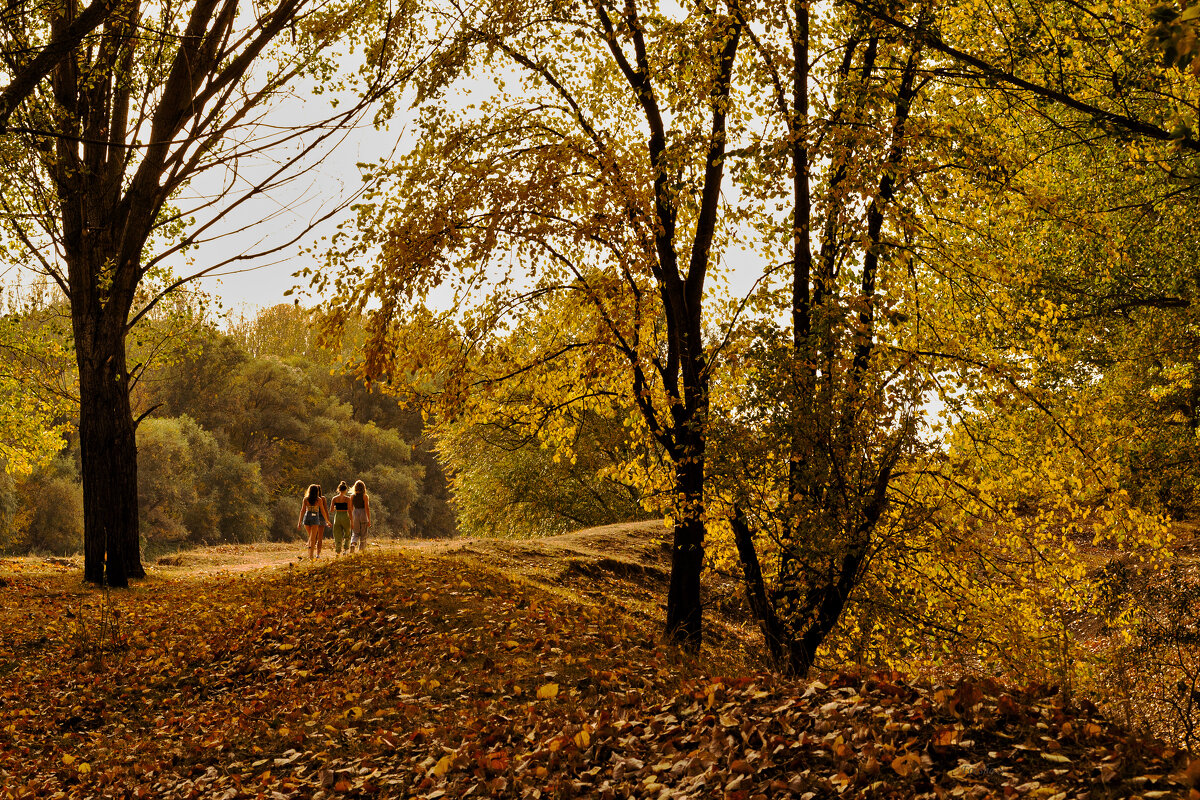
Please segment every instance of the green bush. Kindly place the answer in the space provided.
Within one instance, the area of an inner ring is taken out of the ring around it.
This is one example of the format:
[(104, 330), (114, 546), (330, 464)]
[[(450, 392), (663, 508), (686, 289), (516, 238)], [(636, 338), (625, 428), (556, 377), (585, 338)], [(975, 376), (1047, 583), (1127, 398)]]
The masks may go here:
[(19, 479), (0, 474), (0, 516), (4, 526), (1, 544), (6, 552), (21, 553), (32, 551), (66, 555), (81, 551), (83, 526), (82, 491), (73, 455), (67, 450), (48, 463), (37, 468), (29, 476)]
[(4, 468), (0, 468), (0, 551), (10, 551), (15, 543), (16, 532), (15, 527), (15, 519), (17, 508), (14, 481)]
[(69, 555), (81, 551), (83, 542), (83, 507), (82, 486), (77, 482), (65, 477), (53, 476), (39, 482), (34, 491), (26, 495), (34, 502), (27, 507), (28, 521), (24, 530), (24, 549), (49, 552), (58, 555)]
[(162, 544), (185, 541), (199, 544), (256, 542), (267, 538), (270, 515), (269, 495), (262, 481), (258, 465), (221, 446), (212, 434), (202, 428), (190, 417), (146, 419), (138, 429), (140, 516), (144, 541), (148, 544)]
[(301, 505), (301, 493), (297, 491), (293, 494), (288, 494), (277, 497), (270, 505), (269, 537), (271, 541), (281, 542), (286, 541), (292, 541), (303, 537), (303, 533), (297, 530), (297, 522)]
[(182, 542), (187, 539), (187, 530), (183, 523), (184, 512), (192, 504), (195, 478), (189, 444), (178, 418), (145, 419), (137, 429), (138, 455), (138, 486), (140, 531), (144, 545), (158, 545)]
[(414, 531), (410, 512), (420, 487), (420, 474), (407, 464), (403, 469), (384, 465), (379, 465), (358, 476), (366, 485), (371, 508), (372, 534), (376, 536), (419, 536), (421, 531)]

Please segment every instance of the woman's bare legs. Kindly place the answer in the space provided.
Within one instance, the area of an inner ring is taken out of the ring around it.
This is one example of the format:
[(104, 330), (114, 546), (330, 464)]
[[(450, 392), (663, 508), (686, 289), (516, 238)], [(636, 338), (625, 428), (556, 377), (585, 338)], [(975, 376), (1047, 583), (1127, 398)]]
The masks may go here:
[(316, 557), (320, 557), (324, 528), (323, 524), (314, 526), (305, 526), (308, 533), (308, 547), (310, 562), (314, 557), (314, 547), (316, 551)]

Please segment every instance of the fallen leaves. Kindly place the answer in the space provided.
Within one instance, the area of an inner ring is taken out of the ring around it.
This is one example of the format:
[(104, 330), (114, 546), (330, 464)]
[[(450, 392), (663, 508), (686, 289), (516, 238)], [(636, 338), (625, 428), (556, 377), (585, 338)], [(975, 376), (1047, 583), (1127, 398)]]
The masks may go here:
[(70, 643), (52, 639), (37, 650), (11, 643), (21, 662), (0, 681), (0, 797), (311, 797), (514, 798), (723, 797), (729, 800), (767, 798), (1074, 797), (1102, 785), (1108, 796), (1189, 797), (1200, 778), (1200, 764), (1154, 743), (1125, 736), (1086, 704), (1070, 705), (1050, 689), (1022, 691), (981, 680), (927, 687), (893, 674), (832, 675), (806, 684), (767, 676), (705, 676), (656, 643), (654, 631), (607, 608), (561, 602), (494, 573), (440, 558), (378, 557), (272, 577), (254, 577), (125, 593), (119, 601), (135, 642), (96, 672), (67, 657)]

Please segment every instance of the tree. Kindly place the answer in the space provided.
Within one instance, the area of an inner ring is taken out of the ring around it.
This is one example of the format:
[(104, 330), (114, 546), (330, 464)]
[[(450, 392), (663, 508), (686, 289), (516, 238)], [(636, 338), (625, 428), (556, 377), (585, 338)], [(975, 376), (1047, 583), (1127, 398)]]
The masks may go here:
[(160, 544), (180, 543), (252, 542), (266, 539), (268, 494), (257, 466), (220, 445), (211, 433), (198, 426), (194, 420), (184, 417), (146, 419), (138, 428), (140, 519), (146, 540)]
[[(660, 497), (647, 497), (646, 462), (661, 467), (661, 454), (646, 451), (645, 440), (631, 435), (626, 421), (639, 413), (617, 386), (602, 392), (602, 385), (614, 382), (597, 377), (594, 359), (578, 353), (557, 358), (507, 381), (488, 397), (488, 413), (441, 424), (434, 429), (439, 453), (451, 471), (455, 507), (462, 530), (476, 536), (531, 537), (620, 522), (645, 516), (649, 511), (670, 513), (671, 509)], [(542, 313), (528, 314), (500, 344), (517, 365), (537, 360), (546, 343), (574, 328), (571, 339), (586, 339), (588, 327), (596, 325), (588, 305), (581, 306), (569, 295), (549, 298)], [(564, 403), (585, 383), (593, 398)]]
[[(801, 2), (762, 8), (747, 26), (765, 91), (765, 113), (776, 127), (752, 153), (744, 168), (758, 179), (747, 183), (764, 210), (774, 201), (785, 201), (791, 213), (779, 220), (761, 213), (768, 251), (783, 263), (791, 279), (762, 305), (769, 316), (789, 308), (790, 336), (786, 338), (769, 317), (751, 330), (747, 356), (755, 365), (723, 441), (732, 526), (752, 608), (761, 622), (774, 661), (787, 670), (805, 675), (863, 577), (878, 545), (876, 529), (887, 516), (895, 471), (917, 448), (915, 410), (926, 387), (920, 366), (896, 351), (906, 332), (892, 324), (915, 298), (905, 240), (910, 229), (903, 193), (915, 191), (916, 164), (932, 155), (922, 118), (929, 114), (931, 75), (918, 37), (888, 33), (865, 15), (836, 5), (818, 11)], [(764, 535), (773, 561), (769, 587), (755, 540)]]
[(59, 397), (36, 391), (35, 358), (53, 359), (52, 352), (58, 349), (54, 341), (41, 342), (36, 355), (29, 352), (19, 319), (11, 315), (0, 317), (0, 394), (5, 400), (0, 406), (0, 470), (11, 475), (24, 476), (62, 450), (65, 425), (63, 421), (64, 403)]
[[(1079, 579), (1078, 565), (1044, 556), (1087, 516), (1084, 504), (1049, 499), (1079, 482), (1105, 520), (1130, 510), (1111, 474), (1092, 473), (1098, 447), (1046, 401), (1054, 352), (1015, 333), (1028, 322), (1040, 334), (1060, 316), (1024, 293), (1026, 276), (1013, 265), (980, 258), (969, 226), (984, 226), (1009, 162), (988, 125), (1025, 114), (1071, 137), (1093, 122), (1187, 149), (1190, 136), (1165, 121), (1187, 103), (1152, 112), (1099, 96), (1098, 76), (1125, 81), (1117, 66), (1146, 64), (1148, 55), (1127, 29), (1106, 35), (1107, 17), (1080, 23), (1085, 45), (1071, 45), (1072, 15), (1065, 4), (1002, 37), (967, 6), (869, 6), (853, 0), (825, 6), (736, 3), (671, 10), (593, 3), (587, 17), (551, 3), (529, 19), (502, 2), (470, 14), (423, 87), (424, 139), (388, 176), (395, 184), (359, 208), (361, 237), (333, 256), (343, 310), (370, 311), (362, 372), (445, 416), (537, 426), (553, 404), (508, 404), (499, 385), (546, 379), (550, 362), (577, 362), (575, 385), (556, 383), (562, 408), (621, 392), (670, 463), (675, 545), (667, 628), (678, 641), (698, 642), (698, 577), (707, 526), (733, 528), (751, 597), (775, 659), (788, 670), (807, 672), (847, 614), (867, 632), (878, 627), (870, 618), (940, 620), (952, 603), (906, 605), (920, 589), (938, 584), (931, 551), (954, 560), (956, 542), (967, 542), (983, 563), (997, 519), (1013, 531), (997, 548)], [(921, 404), (935, 391), (975, 430), (999, 420), (985, 464), (974, 469), (962, 455), (967, 427), (952, 446), (921, 425)], [(737, 243), (764, 263), (758, 288), (748, 297), (715, 304), (705, 272)], [(512, 91), (507, 72), (476, 111), (449, 109), (440, 94), (491, 56), (506, 62), (522, 82)], [(512, 347), (512, 337), (553, 304), (550, 295), (574, 296), (585, 321), (545, 331), (536, 348)], [(990, 510), (987, 485), (1016, 498), (1040, 447), (1049, 466), (1028, 520), (1018, 498)], [(1021, 578), (984, 570), (998, 581), (973, 623), (996, 618)], [(1122, 543), (1157, 546), (1154, 520), (1113, 527)], [(1095, 74), (1078, 48), (1098, 53), (1109, 38), (1121, 45), (1111, 63)], [(953, 63), (966, 51), (946, 43), (951, 32), (997, 58)], [(1046, 619), (1028, 602), (1011, 629), (1028, 632)], [(955, 292), (995, 284), (1003, 301)], [(1077, 79), (1094, 93), (1086, 102), (1061, 83)], [(365, 273), (354, 261), (374, 248), (381, 256)], [(987, 324), (995, 334), (972, 341), (968, 332)], [(434, 310), (435, 293), (450, 297), (450, 311)], [(1021, 409), (992, 415), (1013, 397)]]
[[(52, 91), (38, 91), (15, 112), (25, 156), (8, 165), (4, 196), (5, 223), (27, 258), (35, 259), (70, 301), (79, 383), (85, 522), (85, 581), (121, 586), (144, 573), (139, 559), (135, 428), (129, 388), (142, 366), (127, 362), (126, 341), (130, 329), (164, 297), (184, 283), (221, 266), (212, 264), (177, 279), (167, 265), (183, 260), (222, 219), (293, 172), (332, 134), (359, 119), (368, 102), (386, 91), (382, 76), (398, 53), (389, 38), (402, 16), (376, 4), (329, 4), (291, 0), (253, 9), (235, 0), (165, 0), (149, 3), (121, 0), (96, 33), (88, 36), (53, 70)], [(372, 29), (381, 34), (367, 41), (361, 100), (333, 117), (282, 130), (265, 124), (262, 115), (300, 79), (332, 80), (335, 47)], [(234, 166), (248, 156), (291, 144), (300, 145), (244, 185)], [(182, 206), (188, 184), (207, 171), (227, 169), (227, 182), (217, 202), (201, 196)], [(73, 25), (81, 9), (74, 1), (36, 9), (56, 40)], [(5, 18), (10, 38), (21, 35), (27, 21)], [(157, 278), (159, 290), (147, 296), (141, 291)]]
[(258, 357), (273, 355), (281, 358), (299, 356), (327, 367), (332, 366), (339, 353), (335, 347), (323, 348), (318, 341), (318, 313), (316, 309), (309, 309), (290, 304), (279, 304), (259, 311), (251, 320), (240, 316), (230, 327), (230, 334), (251, 356)]
[[(1161, 4), (1148, 11), (1144, 5), (1126, 2), (1082, 4), (1061, 0), (1026, 0), (980, 15), (972, 4), (943, 6), (935, 24), (923, 24), (904, 7), (864, 0), (845, 0), (850, 5), (883, 24), (916, 37), (927, 48), (945, 56), (956, 65), (956, 78), (972, 86), (1005, 92), (1013, 106), (1050, 119), (1057, 117), (1064, 128), (1081, 119), (1111, 135), (1164, 143), (1191, 153), (1200, 152), (1196, 126), (1198, 105), (1184, 75), (1174, 67), (1194, 65), (1197, 53), (1195, 5), (1177, 14)], [(1140, 18), (1155, 22), (1148, 34), (1137, 22)]]
[(9, 4), (2, 13), (0, 31), (0, 73), (8, 79), (0, 90), (0, 131), (4, 131), (14, 110), (37, 90), (38, 85), (57, 67), (69, 59), (82, 41), (104, 23), (117, 5), (116, 0), (95, 0), (66, 23), (55, 27), (44, 24), (51, 14), (46, 8), (26, 1)]
[[(246, 476), (246, 464), (261, 472), (262, 490), (271, 505), (270, 535), (281, 542), (294, 536), (298, 497), (312, 481), (328, 490), (342, 480), (366, 479), (371, 494), (378, 533), (389, 523), (394, 530), (426, 536), (446, 536), (445, 527), (430, 526), (431, 510), (439, 507), (438, 498), (430, 498), (427, 462), (417, 460), (411, 441), (421, 436), (421, 415), (399, 410), (394, 402), (336, 367), (342, 353), (335, 347), (325, 349), (317, 345), (312, 311), (288, 305), (275, 306), (250, 319), (238, 319), (229, 335), (210, 328), (201, 328), (195, 345), (176, 358), (147, 370), (140, 382), (139, 402), (157, 417), (192, 416), (218, 445), (210, 460), (219, 460), (230, 473), (223, 478), (215, 468), (203, 472), (205, 481), (231, 485), (238, 481), (257, 486), (260, 478)], [(212, 452), (205, 439), (188, 435), (188, 448)], [(223, 532), (224, 539), (246, 540), (246, 525), (235, 526), (237, 533)], [(442, 499), (441, 512), (453, 520)]]
[[(334, 323), (350, 314), (369, 313), (363, 375), (374, 380), (392, 375), (394, 389), (406, 391), (400, 379), (411, 370), (431, 379), (443, 416), (461, 414), (470, 395), (530, 369), (489, 351), (515, 316), (537, 309), (547, 293), (572, 293), (591, 308), (596, 323), (588, 341), (557, 340), (539, 352), (534, 363), (582, 348), (620, 359), (623, 388), (672, 466), (674, 531), (666, 621), (667, 636), (694, 649), (701, 643), (700, 577), (704, 558), (704, 491), (711, 369), (721, 340), (705, 329), (707, 280), (727, 235), (720, 208), (732, 111), (736, 106), (731, 90), (742, 30), (734, 1), (720, 6), (696, 5), (677, 13), (634, 2), (575, 6), (553, 2), (537, 7), (504, 1), (475, 9), (448, 4), (446, 18), (459, 20), (439, 58), (432, 60), (417, 94), (424, 111), (422, 141), (392, 171), (396, 182), (387, 201), (360, 206), (359, 239), (332, 257), (342, 267), (378, 245), (383, 253), (364, 279), (353, 265), (343, 271), (333, 305)], [(523, 95), (500, 90), (475, 113), (457, 115), (440, 102), (458, 81), (483, 69), (492, 55), (518, 73)], [(445, 281), (459, 290), (453, 300), (460, 318), (422, 308), (423, 295)], [(483, 298), (473, 298), (471, 288), (491, 284)], [(319, 291), (329, 283), (320, 275), (313, 280)], [(579, 386), (577, 400), (589, 397), (588, 387)]]

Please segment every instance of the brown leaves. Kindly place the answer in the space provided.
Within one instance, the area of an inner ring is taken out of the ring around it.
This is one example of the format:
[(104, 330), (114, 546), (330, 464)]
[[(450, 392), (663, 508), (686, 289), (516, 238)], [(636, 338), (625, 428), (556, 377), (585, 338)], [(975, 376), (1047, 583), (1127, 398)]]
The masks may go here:
[[(806, 684), (765, 677), (688, 676), (641, 626), (607, 609), (560, 602), (489, 572), (446, 559), (372, 558), (370, 574), (353, 561), (278, 578), (160, 587), (122, 600), (143, 644), (129, 648), (107, 673), (83, 673), (59, 657), (27, 659), (0, 684), (0, 779), (11, 796), (263, 797), (564, 797), (725, 796), (729, 798), (904, 797), (985, 790), (997, 797), (1081, 792), (1099, 784), (1112, 794), (1170, 792), (1182, 797), (1194, 787), (1200, 767), (1157, 745), (1124, 737), (1089, 709), (1070, 708), (1053, 692), (1024, 693), (985, 681), (931, 687), (909, 683), (895, 673), (832, 676)], [(303, 597), (341, 596), (337, 611), (307, 612)]]

